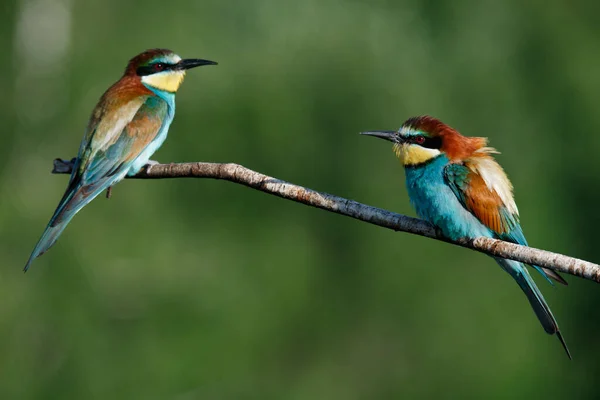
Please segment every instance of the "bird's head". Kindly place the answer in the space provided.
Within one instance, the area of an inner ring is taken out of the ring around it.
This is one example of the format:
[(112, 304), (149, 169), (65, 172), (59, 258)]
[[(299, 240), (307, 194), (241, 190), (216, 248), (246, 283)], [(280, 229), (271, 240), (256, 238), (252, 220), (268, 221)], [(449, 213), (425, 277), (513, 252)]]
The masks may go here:
[(139, 77), (142, 83), (149, 88), (165, 92), (175, 93), (183, 81), (187, 69), (205, 65), (216, 65), (216, 62), (202, 59), (183, 59), (173, 52), (166, 49), (152, 49), (142, 53), (130, 60), (126, 69), (125, 75)]
[(392, 142), (394, 151), (405, 167), (415, 166), (425, 164), (441, 155), (445, 155), (449, 160), (454, 161), (464, 159), (468, 157), (485, 146), (487, 141), (485, 138), (473, 137), (465, 137), (452, 128), (435, 118), (427, 116), (409, 118), (397, 131), (374, 131), (364, 132), (360, 134), (378, 137)]

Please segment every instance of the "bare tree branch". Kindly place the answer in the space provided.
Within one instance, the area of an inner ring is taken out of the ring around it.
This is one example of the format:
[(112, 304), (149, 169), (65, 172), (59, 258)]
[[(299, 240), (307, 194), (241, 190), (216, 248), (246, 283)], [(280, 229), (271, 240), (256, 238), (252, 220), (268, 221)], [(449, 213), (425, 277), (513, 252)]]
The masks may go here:
[[(560, 254), (489, 238), (482, 237), (457, 241), (453, 241), (437, 236), (434, 228), (425, 221), (362, 204), (355, 201), (319, 192), (256, 172), (234, 163), (212, 163), (194, 162), (192, 163), (162, 164), (148, 165), (132, 178), (137, 179), (198, 178), (210, 178), (231, 181), (273, 195), (353, 218), (393, 230), (406, 232), (462, 246), (490, 255), (514, 260), (551, 269), (557, 271), (600, 282), (600, 265)], [(67, 161), (55, 159), (53, 173), (60, 174), (67, 174), (71, 173), (74, 160)]]

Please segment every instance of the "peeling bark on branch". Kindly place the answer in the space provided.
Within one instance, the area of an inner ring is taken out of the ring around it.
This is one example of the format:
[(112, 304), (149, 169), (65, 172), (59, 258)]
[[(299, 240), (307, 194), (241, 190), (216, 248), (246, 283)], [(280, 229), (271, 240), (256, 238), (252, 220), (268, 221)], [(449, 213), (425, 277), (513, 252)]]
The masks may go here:
[[(194, 162), (190, 163), (164, 164), (147, 165), (133, 179), (201, 178), (207, 178), (231, 181), (276, 196), (353, 218), (396, 231), (406, 232), (454, 244), (490, 255), (514, 260), (543, 267), (595, 281), (600, 283), (600, 265), (556, 253), (484, 237), (454, 241), (437, 236), (434, 227), (425, 221), (369, 206), (355, 201), (316, 191), (262, 174), (233, 163), (215, 163)], [(54, 162), (53, 174), (71, 174), (74, 159), (68, 162), (57, 158)]]

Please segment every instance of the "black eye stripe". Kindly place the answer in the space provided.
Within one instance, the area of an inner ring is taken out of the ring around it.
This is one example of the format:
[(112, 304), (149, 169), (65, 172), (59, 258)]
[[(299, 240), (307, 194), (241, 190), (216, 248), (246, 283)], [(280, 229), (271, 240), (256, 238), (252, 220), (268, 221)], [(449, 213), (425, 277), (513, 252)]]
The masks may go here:
[[(173, 69), (174, 65), (172, 64), (167, 64), (163, 62), (159, 62), (157, 63), (153, 63), (143, 66), (137, 68), (136, 73), (139, 76), (144, 76)], [(162, 68), (157, 68), (157, 64), (162, 66)]]
[(440, 149), (442, 145), (442, 139), (438, 136), (434, 137), (430, 137), (423, 135), (418, 135), (410, 138), (410, 142), (418, 145), (425, 148), (436, 149)]

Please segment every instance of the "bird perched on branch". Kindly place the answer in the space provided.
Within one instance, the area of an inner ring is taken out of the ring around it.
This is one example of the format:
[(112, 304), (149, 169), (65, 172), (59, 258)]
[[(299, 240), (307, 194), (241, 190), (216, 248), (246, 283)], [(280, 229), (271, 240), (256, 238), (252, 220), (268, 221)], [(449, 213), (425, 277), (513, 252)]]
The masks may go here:
[(200, 59), (182, 59), (170, 50), (162, 49), (151, 49), (138, 55), (129, 61), (123, 76), (104, 93), (93, 111), (80, 147), (67, 189), (55, 212), (30, 257), (24, 269), (26, 272), (33, 260), (48, 250), (56, 241), (75, 214), (104, 190), (108, 190), (128, 175), (134, 175), (149, 162), (152, 155), (164, 142), (175, 113), (175, 95), (182, 82), (188, 69), (205, 65), (216, 65), (216, 62)]
[[(409, 118), (398, 131), (374, 131), (361, 133), (391, 141), (396, 155), (405, 167), (406, 185), (410, 200), (419, 216), (434, 225), (440, 234), (452, 240), (466, 238), (489, 237), (523, 245), (527, 245), (519, 220), (518, 210), (513, 198), (512, 185), (501, 167), (491, 155), (498, 152), (487, 146), (487, 138), (466, 137), (437, 119), (429, 116)], [(517, 261), (495, 258), (496, 262), (514, 278), (526, 296), (547, 334), (556, 334), (570, 359), (570, 353), (559, 329), (557, 322), (543, 296), (524, 265)], [(566, 285), (566, 281), (554, 271), (536, 266), (532, 266), (551, 283), (550, 278)]]

